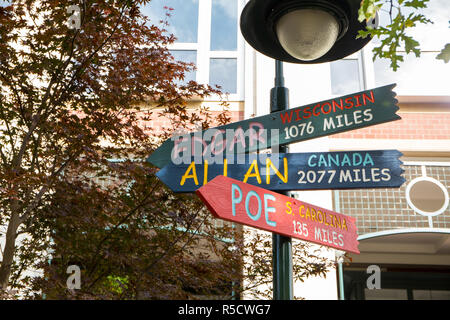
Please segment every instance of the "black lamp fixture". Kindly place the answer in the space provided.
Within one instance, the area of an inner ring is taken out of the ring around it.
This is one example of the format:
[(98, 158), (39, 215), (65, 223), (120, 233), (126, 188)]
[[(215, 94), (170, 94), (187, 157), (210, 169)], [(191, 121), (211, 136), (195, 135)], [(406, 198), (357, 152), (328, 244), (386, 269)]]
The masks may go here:
[(364, 30), (369, 23), (373, 28), (377, 26), (377, 18), (367, 22), (358, 22), (358, 11), (361, 0), (250, 0), (245, 7), (241, 15), (240, 25), (242, 34), (248, 43), (259, 52), (280, 61), (305, 64), (329, 62), (343, 58), (363, 48), (372, 39), (369, 37), (356, 39), (359, 30)]

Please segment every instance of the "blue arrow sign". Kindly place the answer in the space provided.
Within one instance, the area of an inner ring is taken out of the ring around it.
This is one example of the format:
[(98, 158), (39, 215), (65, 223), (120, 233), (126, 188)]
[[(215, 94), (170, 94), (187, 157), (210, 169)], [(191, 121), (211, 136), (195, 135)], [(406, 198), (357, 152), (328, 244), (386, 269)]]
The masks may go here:
[(400, 187), (406, 180), (400, 175), (405, 171), (399, 166), (403, 163), (398, 159), (403, 154), (396, 150), (377, 150), (373, 151), (321, 152), (311, 153), (265, 154), (242, 154), (236, 155), (232, 158), (217, 157), (218, 163), (206, 160), (199, 162), (192, 161), (186, 164), (168, 164), (156, 174), (172, 191), (182, 193), (195, 191), (217, 176), (222, 175), (274, 191), (283, 190), (345, 189), (374, 188), (393, 188)]

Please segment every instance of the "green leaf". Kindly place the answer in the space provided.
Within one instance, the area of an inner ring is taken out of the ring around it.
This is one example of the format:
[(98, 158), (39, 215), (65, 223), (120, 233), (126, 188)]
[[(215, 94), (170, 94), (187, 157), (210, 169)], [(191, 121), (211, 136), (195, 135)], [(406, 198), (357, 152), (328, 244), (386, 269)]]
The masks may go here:
[[(426, 8), (427, 6), (427, 4), (426, 3), (430, 0), (412, 0), (405, 2), (403, 5), (406, 7), (412, 7), (416, 9), (421, 8)], [(399, 3), (401, 4), (400, 1)]]
[(381, 7), (381, 5), (377, 4), (380, 0), (362, 0), (361, 3), (360, 7), (358, 11), (358, 20), (361, 22), (365, 20), (369, 20), (373, 18), (375, 18), (377, 12)]
[(441, 51), (436, 58), (437, 59), (444, 60), (445, 63), (448, 63), (450, 60), (450, 43), (449, 43), (445, 45), (445, 46)]
[(418, 57), (420, 56), (420, 49), (418, 48), (419, 44), (419, 42), (408, 36), (405, 36), (404, 39), (405, 45), (405, 49), (406, 53), (410, 53), (412, 50), (415, 54), (417, 58)]

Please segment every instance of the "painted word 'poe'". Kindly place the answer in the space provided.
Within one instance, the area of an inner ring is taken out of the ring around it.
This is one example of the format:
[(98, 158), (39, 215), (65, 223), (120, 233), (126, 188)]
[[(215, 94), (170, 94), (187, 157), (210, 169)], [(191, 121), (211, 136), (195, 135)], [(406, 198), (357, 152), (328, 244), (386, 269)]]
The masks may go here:
[[(249, 191), (246, 195), (244, 204), (246, 213), (251, 220), (256, 221), (260, 219), (262, 212), (262, 206), (264, 210), (265, 221), (267, 225), (272, 227), (276, 227), (276, 222), (270, 220), (269, 215), (270, 212), (276, 212), (275, 207), (269, 206), (269, 201), (275, 201), (276, 199), (272, 194), (266, 193), (263, 194), (263, 198), (261, 199), (260, 195), (254, 191)], [(233, 216), (236, 216), (236, 205), (241, 204), (243, 199), (243, 193), (240, 187), (236, 184), (232, 184), (231, 190), (232, 194), (232, 212)], [(252, 213), (250, 209), (250, 201), (252, 197), (256, 199), (258, 204), (257, 211)]]

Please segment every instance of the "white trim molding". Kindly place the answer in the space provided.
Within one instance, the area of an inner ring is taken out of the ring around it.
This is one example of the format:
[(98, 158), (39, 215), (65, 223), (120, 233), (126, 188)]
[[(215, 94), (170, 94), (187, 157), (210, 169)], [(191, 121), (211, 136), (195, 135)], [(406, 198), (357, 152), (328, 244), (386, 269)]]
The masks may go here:
[(446, 234), (450, 234), (450, 229), (444, 228), (406, 228), (402, 229), (397, 229), (385, 230), (366, 234), (358, 236), (357, 240), (360, 241), (374, 238), (392, 235), (402, 234), (415, 233), (429, 233)]

